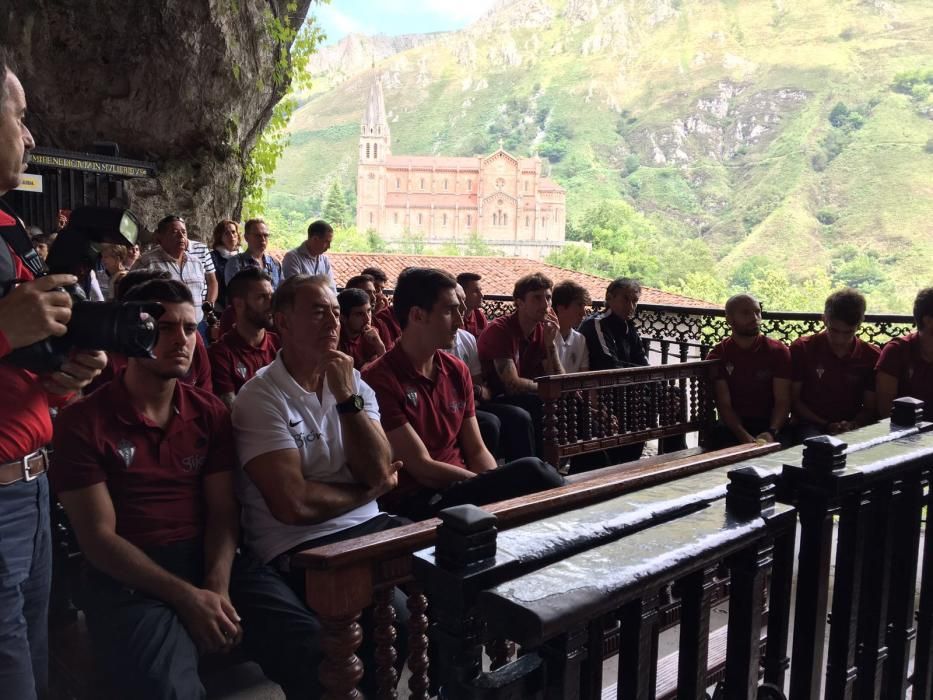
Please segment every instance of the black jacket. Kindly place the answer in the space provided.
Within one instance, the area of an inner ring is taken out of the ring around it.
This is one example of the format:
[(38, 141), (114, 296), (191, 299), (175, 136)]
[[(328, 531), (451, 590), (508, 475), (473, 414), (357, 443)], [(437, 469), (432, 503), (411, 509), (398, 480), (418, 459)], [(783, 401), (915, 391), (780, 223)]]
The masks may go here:
[(649, 364), (641, 340), (634, 323), (624, 320), (607, 310), (590, 316), (580, 325), (579, 332), (585, 336), (589, 357), (589, 370), (614, 369), (635, 366), (645, 366)]

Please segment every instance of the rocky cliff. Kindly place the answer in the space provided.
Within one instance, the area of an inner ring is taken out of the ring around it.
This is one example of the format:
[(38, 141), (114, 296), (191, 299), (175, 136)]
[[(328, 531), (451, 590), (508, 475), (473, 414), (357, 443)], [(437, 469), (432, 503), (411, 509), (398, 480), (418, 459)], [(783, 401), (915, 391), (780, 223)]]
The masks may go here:
[(158, 1), (94, 0), (83, 3), (37, 3), (31, 0), (7, 0), (0, 12), (0, 41), (13, 50), (29, 104), (29, 123), (39, 145), (80, 151), (94, 141), (118, 142), (122, 156), (157, 162), (159, 178), (132, 181), (129, 205), (150, 228), (166, 212), (185, 215), (191, 231), (207, 236), (217, 220), (238, 214), (244, 160), (288, 85), (273, 78), (277, 57), (289, 49), (276, 39), (275, 22), (289, 18), (296, 27), (306, 15), (310, 0), (290, 4), (287, 0), (162, 0)]

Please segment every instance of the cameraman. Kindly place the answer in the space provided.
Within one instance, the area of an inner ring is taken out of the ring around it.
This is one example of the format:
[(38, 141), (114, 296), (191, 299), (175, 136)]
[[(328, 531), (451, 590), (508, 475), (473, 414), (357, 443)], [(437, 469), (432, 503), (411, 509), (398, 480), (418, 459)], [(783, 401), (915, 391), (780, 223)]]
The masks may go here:
[[(65, 333), (71, 314), (71, 297), (59, 288), (77, 281), (71, 275), (52, 275), (33, 281), (32, 275), (4, 239), (0, 242), (0, 378), (4, 399), (0, 404), (0, 520), (0, 685), (4, 697), (29, 699), (45, 695), (48, 689), (48, 606), (51, 576), (51, 557), (46, 445), (53, 437), (49, 408), (66, 403), (71, 394), (87, 385), (104, 367), (106, 359), (103, 352), (77, 353), (57, 371), (42, 378), (2, 360), (13, 350)], [(24, 89), (13, 72), (6, 52), (0, 46), (0, 196), (19, 185), (29, 152), (36, 144), (24, 123), (26, 107)], [(23, 225), (12, 211), (0, 199), (0, 233)]]

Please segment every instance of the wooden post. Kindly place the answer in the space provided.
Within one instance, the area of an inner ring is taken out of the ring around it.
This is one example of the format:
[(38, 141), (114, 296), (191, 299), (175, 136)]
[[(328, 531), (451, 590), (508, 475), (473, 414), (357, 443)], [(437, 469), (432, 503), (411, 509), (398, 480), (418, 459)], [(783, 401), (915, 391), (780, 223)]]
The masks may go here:
[[(805, 440), (798, 510), (801, 524), (792, 659), (789, 700), (809, 700), (820, 697), (824, 656), (824, 637), (828, 599), (828, 586), (833, 528), (832, 514), (835, 507), (834, 497), (828, 479), (845, 468), (845, 443), (828, 435)], [(785, 479), (789, 468), (785, 467)]]
[(542, 402), (544, 423), (543, 430), (543, 460), (556, 467), (560, 466), (560, 434), (558, 428), (558, 421), (557, 410), (560, 397), (560, 385), (559, 380), (555, 380), (550, 377), (540, 377), (538, 381), (538, 394)]
[(716, 567), (714, 566), (687, 576), (678, 583), (681, 601), (680, 633), (679, 640), (677, 700), (706, 700), (707, 672), (711, 599), (715, 586), (713, 579)]
[(323, 658), (319, 674), (324, 690), (323, 700), (355, 700), (361, 697), (357, 687), (364, 673), (362, 661), (355, 655), (364, 635), (358, 621), (363, 609), (372, 604), (372, 572), (368, 566), (357, 565), (342, 570), (330, 571), (306, 570), (306, 602), (319, 617), (323, 626), (322, 643)]
[(581, 687), (582, 665), (589, 651), (587, 644), (588, 638), (586, 626), (579, 626), (544, 645), (539, 652), (546, 661), (548, 671), (547, 677), (546, 700), (579, 700)]
[[(933, 487), (931, 487), (926, 503), (927, 517), (924, 535), (923, 565), (919, 605), (917, 615), (918, 634), (915, 652), (915, 663), (913, 679), (913, 700), (933, 700), (933, 537), (930, 526), (933, 521)], [(926, 471), (925, 480), (929, 486), (933, 480), (933, 472)]]
[(385, 587), (375, 592), (375, 603), (373, 613), (376, 669), (377, 691), (379, 700), (395, 700), (398, 696), (396, 688), (398, 677), (395, 666), (397, 655), (395, 644), (397, 634), (395, 626), (396, 614), (392, 605), (393, 593), (393, 587)]
[(657, 611), (658, 601), (657, 591), (652, 591), (622, 607), (621, 611), (620, 648), (618, 666), (618, 681), (619, 697), (629, 700), (654, 700), (656, 691), (659, 624)]
[(768, 634), (763, 662), (765, 682), (779, 688), (784, 688), (786, 672), (790, 665), (788, 654), (790, 611), (792, 597), (796, 535), (796, 526), (775, 538), (774, 547), (773, 562), (768, 601)]

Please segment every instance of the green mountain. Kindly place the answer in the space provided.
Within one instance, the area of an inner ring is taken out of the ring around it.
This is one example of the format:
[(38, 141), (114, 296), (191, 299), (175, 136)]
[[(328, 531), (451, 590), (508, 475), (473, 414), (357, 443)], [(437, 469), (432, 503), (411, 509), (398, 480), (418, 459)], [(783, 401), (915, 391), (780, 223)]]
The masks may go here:
[(751, 287), (775, 302), (819, 307), (823, 291), (841, 284), (855, 284), (868, 293), (872, 311), (905, 311), (918, 287), (933, 284), (933, 2), (928, 0), (506, 0), (463, 31), (420, 37), (350, 37), (322, 51), (312, 63), (316, 84), (290, 123), (291, 142), (280, 162), (270, 200), (274, 208), (302, 217), (319, 212), (335, 178), (354, 200), (358, 126), (374, 74), (383, 82), (395, 153), (465, 155), (491, 152), (501, 144), (516, 155), (537, 154), (551, 162), (552, 177), (568, 189), (569, 236), (617, 249), (603, 256), (576, 251), (562, 262), (608, 274), (624, 271), (632, 249), (588, 231), (596, 206), (620, 201), (644, 255), (657, 254), (649, 282), (716, 300), (736, 288)]

